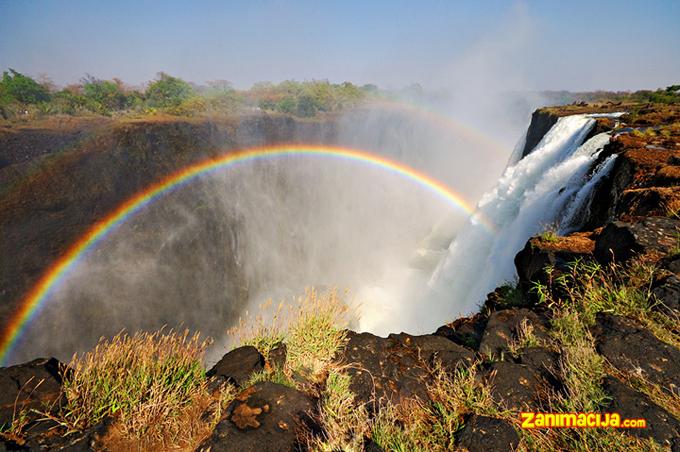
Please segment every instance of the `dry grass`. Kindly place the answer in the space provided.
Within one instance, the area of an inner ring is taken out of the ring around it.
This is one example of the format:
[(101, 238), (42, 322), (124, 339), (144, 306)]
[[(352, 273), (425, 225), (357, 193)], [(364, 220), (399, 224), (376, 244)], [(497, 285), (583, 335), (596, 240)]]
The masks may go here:
[(323, 436), (317, 437), (310, 435), (307, 439), (307, 444), (311, 450), (328, 452), (339, 451), (354, 451), (363, 450), (364, 440), (370, 430), (370, 421), (366, 407), (362, 405), (357, 406), (355, 402), (355, 396), (350, 389), (350, 377), (344, 373), (342, 368), (333, 368), (328, 375), (325, 389), (321, 397), (318, 420), (323, 429)]
[(198, 335), (189, 336), (187, 330), (183, 334), (159, 331), (154, 333), (137, 333), (131, 336), (122, 333), (109, 340), (102, 340), (94, 349), (81, 357), (75, 355), (69, 365), (70, 371), (65, 377), (63, 388), (66, 402), (57, 420), (71, 430), (81, 430), (97, 424), (109, 416), (115, 420), (110, 442), (121, 445), (125, 443), (134, 448), (153, 449), (192, 447), (199, 436), (205, 435), (206, 421), (200, 418), (203, 413), (212, 403), (212, 397), (207, 391), (202, 359), (208, 342), (200, 340)]
[[(228, 332), (237, 339), (238, 345), (253, 345), (266, 357), (274, 346), (283, 341), (287, 347), (287, 358), (284, 372), (290, 376), (294, 372), (314, 381), (323, 376), (328, 370), (337, 351), (345, 343), (346, 329), (351, 319), (351, 313), (336, 289), (322, 294), (313, 289), (308, 289), (303, 296), (289, 304), (280, 303), (267, 321), (262, 315), (250, 323), (247, 319), (241, 319), (238, 326)], [(263, 308), (271, 308), (272, 304), (268, 302)]]

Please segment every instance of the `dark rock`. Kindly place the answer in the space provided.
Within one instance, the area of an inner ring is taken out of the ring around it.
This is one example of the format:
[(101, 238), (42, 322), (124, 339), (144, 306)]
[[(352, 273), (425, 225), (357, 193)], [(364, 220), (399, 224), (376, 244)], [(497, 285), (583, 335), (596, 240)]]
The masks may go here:
[(479, 352), (483, 355), (491, 355), (497, 358), (505, 354), (509, 354), (509, 343), (517, 339), (520, 329), (524, 327), (532, 330), (532, 334), (539, 340), (547, 340), (548, 336), (546, 330), (546, 320), (534, 312), (525, 308), (519, 309), (508, 309), (494, 312), (489, 318), (479, 348)]
[(605, 391), (612, 399), (606, 411), (618, 413), (622, 419), (631, 418), (644, 418), (647, 422), (647, 427), (643, 429), (628, 429), (623, 431), (629, 434), (644, 438), (652, 438), (661, 444), (671, 445), (680, 439), (680, 422), (671, 414), (657, 405), (646, 395), (632, 389), (615, 378), (606, 377), (603, 386)]
[(282, 369), (284, 368), (287, 356), (287, 346), (283, 343), (279, 343), (278, 345), (271, 349), (268, 354), (267, 361), (267, 365), (273, 368), (277, 368)]
[(474, 350), (478, 349), (480, 341), (486, 325), (487, 318), (479, 313), (471, 317), (461, 318), (456, 320), (450, 324), (439, 327), (434, 334), (444, 337), (460, 345)]
[(534, 369), (524, 365), (501, 361), (492, 364), (485, 374), (485, 376), (492, 388), (491, 393), (494, 400), (506, 408), (512, 410), (520, 410), (535, 409), (540, 406), (541, 397), (546, 394), (551, 388), (548, 382), (541, 378), (540, 374)]
[(506, 451), (515, 450), (519, 443), (519, 436), (513, 427), (507, 422), (500, 419), (478, 415), (471, 415), (465, 422), (465, 424), (458, 437), (457, 445), (462, 448), (472, 452), (501, 451)]
[(652, 290), (652, 295), (657, 303), (653, 308), (668, 315), (675, 316), (680, 316), (680, 278), (674, 275), (671, 275), (659, 281)]
[(371, 439), (367, 439), (364, 445), (364, 452), (382, 452), (385, 450), (372, 440)]
[(530, 288), (534, 282), (547, 283), (548, 277), (545, 271), (546, 266), (550, 266), (562, 272), (568, 268), (568, 264), (578, 259), (591, 258), (594, 245), (593, 240), (581, 234), (567, 237), (558, 237), (556, 242), (552, 243), (536, 238), (530, 239), (525, 246), (515, 257), (514, 261), (520, 283), (526, 289)]
[(341, 353), (342, 360), (349, 366), (348, 373), (351, 378), (350, 388), (356, 395), (357, 403), (376, 403), (375, 408), (385, 401), (398, 402), (408, 398), (417, 397), (423, 400), (427, 400), (427, 393), (424, 381), (428, 375), (426, 368), (439, 360), (445, 368), (451, 369), (460, 363), (470, 363), (474, 358), (474, 352), (438, 335), (412, 336), (404, 333), (383, 338), (367, 333), (359, 334), (349, 331), (347, 344)]
[(597, 351), (601, 354), (615, 367), (624, 372), (639, 374), (650, 381), (673, 393), (680, 394), (680, 350), (657, 339), (649, 330), (627, 318), (603, 313), (599, 313), (596, 319), (596, 324), (593, 328)]
[(623, 215), (627, 218), (636, 218), (654, 216), (665, 216), (669, 209), (676, 207), (680, 207), (680, 192), (675, 187), (671, 188), (667, 187), (650, 187), (624, 190), (621, 197), (621, 201), (618, 209), (618, 213)]
[(595, 257), (602, 263), (608, 263), (614, 260), (621, 262), (625, 262), (636, 254), (644, 254), (651, 251), (658, 251), (662, 253), (668, 253), (677, 243), (677, 235), (680, 230), (680, 221), (659, 217), (649, 217), (638, 223), (628, 223), (617, 221), (608, 224), (597, 238), (594, 253)]
[(537, 372), (547, 381), (553, 386), (558, 388), (562, 386), (562, 384), (557, 377), (558, 373), (560, 354), (543, 347), (532, 347), (523, 351), (520, 357), (520, 363), (533, 369)]
[(47, 405), (57, 402), (60, 396), (62, 379), (60, 373), (63, 366), (56, 358), (40, 358), (30, 362), (5, 368), (0, 368), (0, 425), (11, 425), (15, 411), (18, 415), (21, 410), (42, 409)]
[(527, 133), (524, 147), (522, 153), (522, 158), (530, 154), (533, 149), (541, 140), (544, 136), (552, 127), (556, 123), (559, 118), (558, 116), (542, 110), (537, 110), (533, 112), (530, 124)]
[(264, 368), (265, 361), (263, 357), (254, 346), (244, 346), (235, 349), (224, 355), (216, 365), (205, 374), (209, 377), (224, 377), (227, 381), (239, 386), (246, 382), (253, 373), (260, 371)]
[(313, 428), (310, 414), (314, 407), (313, 402), (305, 393), (289, 387), (270, 382), (261, 382), (243, 391), (229, 406), (225, 417), (218, 423), (210, 437), (199, 446), (198, 450), (207, 452), (228, 451), (277, 451), (286, 452), (297, 449), (299, 430)]
[(680, 275), (680, 257), (674, 259), (669, 261), (666, 265), (666, 268), (674, 273), (678, 275)]

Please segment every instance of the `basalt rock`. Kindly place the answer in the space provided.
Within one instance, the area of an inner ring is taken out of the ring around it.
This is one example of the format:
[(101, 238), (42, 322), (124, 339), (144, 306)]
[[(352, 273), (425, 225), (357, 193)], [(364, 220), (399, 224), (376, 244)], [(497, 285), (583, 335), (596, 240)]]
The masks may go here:
[(511, 343), (519, 339), (520, 335), (529, 332), (539, 340), (548, 340), (546, 328), (547, 324), (547, 320), (533, 311), (525, 308), (519, 309), (509, 309), (495, 312), (491, 314), (488, 321), (479, 346), (479, 351), (483, 356), (490, 355), (497, 358), (503, 355), (509, 355), (510, 347)]
[(381, 403), (387, 401), (397, 403), (403, 400), (416, 397), (426, 401), (428, 397), (424, 380), (428, 377), (427, 368), (439, 361), (444, 367), (452, 369), (461, 363), (470, 363), (474, 358), (474, 352), (438, 335), (413, 336), (406, 334), (391, 334), (386, 339), (367, 333), (356, 333), (349, 331), (347, 344), (341, 354), (342, 361), (349, 366), (348, 373), (351, 378), (350, 389), (355, 393), (357, 401), (378, 408)]
[(607, 411), (618, 413), (622, 419), (636, 419), (641, 418), (647, 420), (647, 427), (642, 429), (638, 428), (622, 430), (626, 433), (644, 438), (652, 438), (661, 444), (680, 448), (680, 422), (671, 414), (657, 405), (646, 395), (632, 389), (613, 377), (606, 377), (603, 385), (605, 392), (611, 397), (611, 401), (607, 407)]
[(503, 451), (515, 450), (519, 443), (519, 436), (513, 427), (507, 422), (503, 420), (486, 416), (476, 415), (471, 415), (465, 421), (464, 426), (458, 436), (457, 446), (470, 452)]
[(535, 237), (529, 240), (523, 249), (516, 256), (514, 260), (520, 283), (527, 291), (536, 281), (544, 284), (549, 280), (545, 270), (547, 265), (558, 271), (563, 271), (567, 269), (568, 264), (578, 259), (591, 258), (595, 245), (591, 234), (574, 234), (566, 237), (555, 237), (554, 241), (548, 241), (539, 237)]
[(599, 313), (596, 319), (596, 323), (592, 330), (596, 343), (596, 349), (602, 355), (615, 367), (625, 373), (635, 374), (643, 377), (655, 384), (660, 385), (664, 390), (680, 395), (680, 350), (658, 339), (649, 330), (629, 319), (611, 314)]
[(652, 308), (671, 316), (680, 316), (680, 278), (675, 275), (670, 275), (658, 281), (657, 281), (652, 290), (652, 295), (656, 303)]
[(206, 452), (229, 451), (273, 451), (288, 452), (296, 449), (300, 431), (307, 429), (312, 430), (316, 428), (312, 420), (313, 400), (306, 394), (293, 388), (270, 382), (261, 382), (243, 391), (229, 406), (225, 417), (220, 420), (210, 437), (199, 446), (198, 451)]
[(524, 410), (537, 410), (545, 398), (554, 388), (544, 379), (536, 369), (525, 365), (504, 361), (492, 363), (484, 374), (485, 380), (491, 387), (491, 395), (496, 402), (507, 409), (519, 411)]
[(207, 376), (218, 379), (222, 378), (236, 386), (240, 386), (246, 382), (253, 373), (260, 371), (264, 368), (265, 363), (264, 358), (254, 346), (244, 346), (235, 349), (224, 355), (217, 364), (206, 373)]
[(475, 350), (478, 349), (487, 321), (487, 317), (479, 313), (471, 317), (457, 319), (449, 324), (439, 327), (434, 334), (445, 337), (459, 345)]
[(680, 228), (680, 221), (668, 218), (658, 217), (651, 217), (637, 223), (629, 223), (617, 221), (608, 224), (597, 237), (595, 244), (594, 254), (598, 261), (605, 263), (613, 261), (624, 262), (637, 254), (656, 253), (660, 255), (666, 254), (677, 245), (677, 239)]
[(531, 121), (527, 133), (524, 147), (522, 153), (522, 157), (527, 156), (541, 140), (544, 136), (553, 126), (559, 118), (559, 116), (540, 110), (536, 110), (532, 115)]
[[(0, 368), (0, 425), (10, 426), (14, 416), (22, 411), (30, 412), (31, 409), (42, 409), (46, 406), (57, 403), (60, 397), (63, 365), (55, 358), (40, 358), (30, 362), (5, 368)], [(37, 415), (28, 415), (34, 417)]]

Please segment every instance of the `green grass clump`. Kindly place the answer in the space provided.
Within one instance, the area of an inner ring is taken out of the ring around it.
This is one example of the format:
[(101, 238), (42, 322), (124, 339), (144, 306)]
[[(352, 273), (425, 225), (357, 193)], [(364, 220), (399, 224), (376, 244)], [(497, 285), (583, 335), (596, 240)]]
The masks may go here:
[(323, 430), (321, 437), (309, 437), (308, 442), (310, 449), (314, 450), (331, 452), (336, 451), (351, 451), (362, 450), (365, 438), (370, 429), (370, 421), (366, 407), (362, 405), (357, 406), (355, 402), (355, 395), (350, 389), (350, 377), (339, 368), (332, 368), (328, 375), (325, 389), (321, 397), (319, 420)]
[[(313, 289), (308, 289), (305, 294), (290, 304), (281, 303), (267, 321), (261, 316), (253, 322), (242, 319), (238, 326), (230, 330), (230, 334), (236, 338), (239, 345), (254, 345), (265, 358), (275, 346), (282, 342), (287, 345), (287, 359), (283, 372), (290, 376), (298, 374), (313, 381), (321, 377), (330, 366), (337, 351), (345, 342), (346, 328), (350, 320), (350, 311), (335, 289), (321, 295)], [(264, 311), (271, 305), (271, 301), (263, 306)]]
[(97, 424), (107, 417), (114, 417), (124, 437), (146, 438), (150, 441), (177, 437), (186, 426), (187, 412), (207, 397), (202, 359), (208, 342), (200, 340), (198, 334), (190, 336), (186, 330), (183, 334), (159, 331), (154, 333), (139, 332), (131, 336), (121, 333), (110, 340), (101, 340), (93, 350), (81, 356), (74, 356), (64, 380), (63, 391), (66, 401), (59, 418), (59, 422), (73, 430), (81, 430)]

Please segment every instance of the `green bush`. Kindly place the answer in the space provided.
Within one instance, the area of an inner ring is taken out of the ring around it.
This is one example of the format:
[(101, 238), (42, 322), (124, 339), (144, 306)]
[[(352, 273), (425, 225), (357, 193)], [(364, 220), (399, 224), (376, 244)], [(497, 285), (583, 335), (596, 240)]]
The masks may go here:
[(10, 102), (12, 99), (25, 104), (35, 104), (49, 101), (51, 97), (49, 91), (46, 87), (41, 85), (31, 78), (12, 69), (8, 71), (3, 72), (3, 76), (0, 82), (0, 102)]
[(184, 80), (171, 76), (162, 72), (159, 75), (159, 79), (151, 83), (146, 90), (145, 95), (150, 107), (159, 108), (178, 107), (184, 101), (191, 97), (194, 92), (193, 88)]

